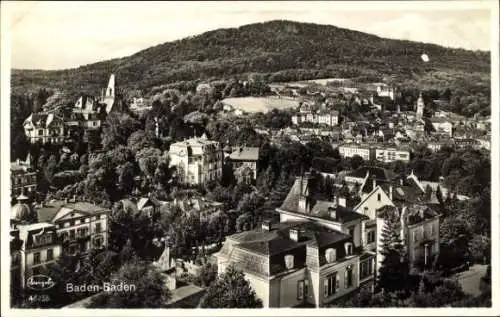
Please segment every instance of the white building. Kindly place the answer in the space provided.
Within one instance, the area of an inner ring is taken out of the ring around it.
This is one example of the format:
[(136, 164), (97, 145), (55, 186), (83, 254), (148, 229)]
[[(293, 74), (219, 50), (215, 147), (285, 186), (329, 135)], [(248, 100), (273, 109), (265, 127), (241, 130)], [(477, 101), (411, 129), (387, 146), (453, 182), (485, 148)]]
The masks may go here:
[(222, 176), (223, 152), (219, 142), (208, 140), (204, 134), (200, 139), (196, 137), (170, 145), (169, 155), (170, 157), (170, 166), (176, 166), (179, 180), (182, 182), (194, 185), (197, 184), (204, 184), (209, 181), (216, 180), (220, 180)]
[(372, 159), (375, 153), (375, 149), (372, 146), (354, 143), (349, 143), (351, 144), (343, 144), (338, 147), (340, 156), (343, 158), (348, 157), (353, 157), (357, 155), (364, 159), (363, 160), (367, 161)]
[(57, 232), (62, 238), (64, 247), (63, 252), (72, 255), (85, 253), (94, 248), (100, 249), (108, 246), (108, 217), (111, 210), (86, 202), (51, 201), (40, 207), (37, 211), (39, 221), (50, 223), (56, 227)]
[(375, 156), (378, 161), (381, 161), (387, 163), (400, 160), (401, 161), (405, 162), (409, 162), (410, 158), (410, 149), (405, 147), (397, 147), (399, 148), (391, 147), (377, 147), (375, 151)]
[(63, 119), (57, 115), (53, 113), (33, 113), (24, 121), (23, 126), (27, 137), (31, 143), (41, 142), (43, 144), (47, 143), (58, 144), (62, 143), (64, 140), (64, 132), (65, 132)]
[(447, 118), (438, 117), (434, 117), (430, 119), (433, 127), (437, 132), (444, 133), (451, 137), (452, 137), (453, 133), (453, 123), (446, 119)]

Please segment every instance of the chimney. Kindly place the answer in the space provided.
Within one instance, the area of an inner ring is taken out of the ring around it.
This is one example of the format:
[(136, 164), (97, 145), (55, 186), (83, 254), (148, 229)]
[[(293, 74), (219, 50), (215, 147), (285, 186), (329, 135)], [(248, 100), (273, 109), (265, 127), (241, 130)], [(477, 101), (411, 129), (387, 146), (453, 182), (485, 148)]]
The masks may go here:
[(289, 231), (289, 235), (290, 239), (296, 242), (298, 242), (300, 238), (300, 231), (297, 229), (290, 229)]
[(345, 209), (346, 205), (346, 198), (344, 197), (339, 197), (338, 200), (338, 205), (344, 207)]
[(392, 183), (389, 187), (389, 197), (392, 202), (393, 199), (393, 188)]
[(376, 180), (375, 178), (372, 179), (373, 183), (373, 189), (375, 189), (377, 185)]
[(16, 165), (17, 163), (19, 166), (20, 162), (20, 160), (19, 157), (16, 161)]
[(403, 178), (400, 178), (400, 185), (403, 186)]
[(77, 196), (75, 195), (73, 195), (73, 202), (76, 202), (77, 200)]
[(262, 223), (262, 230), (265, 231), (270, 231), (271, 227), (271, 221), (269, 220), (264, 220)]

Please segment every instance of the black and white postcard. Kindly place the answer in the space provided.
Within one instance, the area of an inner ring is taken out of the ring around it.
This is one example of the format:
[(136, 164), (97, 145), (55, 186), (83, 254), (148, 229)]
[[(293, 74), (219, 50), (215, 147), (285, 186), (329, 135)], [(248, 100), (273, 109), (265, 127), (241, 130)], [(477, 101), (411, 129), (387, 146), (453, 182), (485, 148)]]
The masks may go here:
[(2, 316), (241, 315), (477, 315), (499, 314), (499, 176), (498, 3), (494, 1), (324, 1), (100, 2), (2, 1), (1, 177)]

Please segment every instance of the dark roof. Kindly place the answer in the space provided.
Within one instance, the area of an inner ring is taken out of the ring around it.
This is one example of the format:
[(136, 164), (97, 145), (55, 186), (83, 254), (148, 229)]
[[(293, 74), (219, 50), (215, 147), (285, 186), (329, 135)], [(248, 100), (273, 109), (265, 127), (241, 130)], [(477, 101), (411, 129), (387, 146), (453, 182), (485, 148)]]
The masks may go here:
[[(235, 247), (249, 251), (260, 255), (269, 256), (282, 253), (309, 244), (321, 247), (333, 244), (338, 242), (350, 240), (350, 236), (343, 233), (314, 223), (298, 221), (299, 222), (284, 222), (272, 225), (269, 231), (260, 228), (231, 235), (229, 239), (233, 241), (239, 242)], [(290, 240), (290, 230), (297, 229), (300, 233), (299, 241)]]
[(45, 205), (36, 210), (39, 222), (49, 222), (53, 219), (64, 203), (64, 201), (55, 201), (51, 202), (45, 203)]
[[(366, 216), (360, 214), (355, 212), (351, 209), (339, 205), (334, 202), (321, 200), (316, 200), (312, 198), (309, 187), (309, 179), (305, 177), (298, 177), (293, 185), (284, 201), (279, 209), (285, 211), (298, 214), (302, 214), (307, 216), (314, 217), (341, 223), (349, 222), (358, 219), (364, 219)], [(298, 206), (301, 196), (306, 197), (309, 207), (310, 212), (306, 213), (299, 211)], [(330, 216), (330, 212), (329, 208), (335, 208), (337, 215), (336, 219), (332, 219)]]
[(59, 210), (63, 207), (68, 208), (88, 214), (99, 214), (108, 209), (86, 202), (67, 203), (63, 201), (52, 201), (37, 209), (38, 222), (51, 222), (56, 215)]
[(391, 206), (387, 205), (381, 208), (377, 209), (377, 217), (384, 218), (387, 213), (397, 213), (398, 217), (406, 217), (406, 221), (407, 225), (414, 225), (429, 219), (434, 218), (440, 215), (430, 207), (426, 205), (422, 204), (411, 204), (407, 206), (399, 206), (401, 207)]

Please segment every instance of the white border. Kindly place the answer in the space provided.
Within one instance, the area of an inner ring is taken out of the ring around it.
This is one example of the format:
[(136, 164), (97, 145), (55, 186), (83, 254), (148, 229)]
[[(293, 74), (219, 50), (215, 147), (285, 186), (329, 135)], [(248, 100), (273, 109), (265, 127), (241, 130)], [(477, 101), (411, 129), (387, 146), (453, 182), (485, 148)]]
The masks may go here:
[[(438, 315), (473, 316), (478, 315), (489, 316), (500, 315), (499, 301), (500, 297), (499, 253), (499, 235), (500, 214), (497, 209), (500, 204), (498, 192), (499, 188), (499, 109), (499, 17), (498, 2), (493, 0), (483, 1), (403, 1), (399, 2), (395, 1), (351, 3), (341, 2), (322, 2), (325, 7), (348, 11), (363, 11), (376, 9), (385, 10), (410, 10), (416, 8), (420, 10), (456, 10), (489, 9), (491, 13), (491, 32), (492, 134), (492, 148), (491, 152), (492, 174), (492, 294), (493, 308), (476, 308), (402, 309), (398, 308), (368, 309), (262, 309), (253, 310), (245, 309), (232, 310), (228, 309), (220, 310), (188, 309), (149, 309), (137, 310), (115, 309), (98, 310), (78, 309), (57, 309), (43, 310), (11, 309), (8, 299), (10, 274), (8, 273), (9, 261), (9, 239), (1, 239), (2, 299), (1, 297), (2, 316), (38, 316), (42, 314), (46, 316), (87, 316), (91, 314), (97, 316), (178, 316), (201, 316), (215, 313), (221, 316), (230, 316), (236, 314), (240, 316), (294, 316), (314, 316), (329, 315), (356, 316), (360, 315), (373, 316), (382, 315), (391, 316)], [(8, 8), (9, 3), (3, 0), (1, 7), (1, 103), (0, 111), (1, 125), (1, 154), (0, 158), (1, 166), (1, 197), (9, 197), (10, 151), (10, 40)], [(299, 7), (307, 8), (308, 2), (255, 2), (251, 5), (264, 9), (274, 8)], [(2, 235), (8, 237), (9, 227), (10, 205), (9, 199), (0, 199), (2, 211), (1, 215)], [(219, 3), (207, 2), (201, 5), (205, 8), (217, 6), (227, 6), (234, 9), (246, 3), (240, 2), (225, 2)], [(124, 3), (112, 2), (106, 5), (127, 5)], [(81, 2), (72, 4), (85, 5)], [(145, 5), (154, 5), (154, 3), (149, 3)]]

